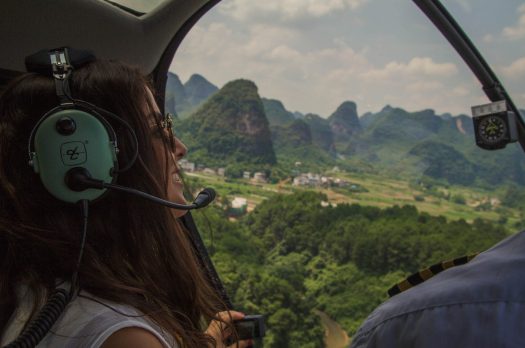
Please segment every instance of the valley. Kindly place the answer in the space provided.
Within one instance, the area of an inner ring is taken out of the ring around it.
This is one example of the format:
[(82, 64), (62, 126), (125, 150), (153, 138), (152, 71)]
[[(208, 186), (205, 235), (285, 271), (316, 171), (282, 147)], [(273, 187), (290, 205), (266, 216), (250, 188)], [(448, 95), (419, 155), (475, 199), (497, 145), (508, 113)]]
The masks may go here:
[(483, 151), (475, 146), (471, 118), (466, 115), (437, 114), (429, 109), (412, 112), (388, 105), (377, 112), (358, 113), (358, 104), (345, 100), (330, 116), (288, 111), (280, 100), (261, 97), (255, 82), (243, 79), (232, 80), (219, 89), (200, 75), (193, 75), (184, 85), (174, 73), (168, 76), (166, 109), (174, 115), (174, 133), (189, 147), (186, 159), (180, 162), (188, 191), (194, 193), (207, 186), (217, 190), (217, 199), (207, 209), (197, 210), (192, 214), (220, 276), (237, 309), (266, 315), (268, 328), (265, 346), (276, 348), (295, 346), (311, 348), (344, 346), (370, 312), (387, 297), (386, 290), (406, 276), (432, 264), (484, 250), (524, 227), (525, 199), (525, 165), (521, 149), (512, 145), (501, 151)]
[(224, 197), (227, 201), (231, 201), (237, 197), (245, 198), (247, 202), (247, 212), (251, 211), (263, 201), (277, 194), (290, 194), (297, 191), (306, 190), (313, 190), (327, 195), (329, 204), (334, 205), (344, 203), (378, 207), (383, 208), (395, 206), (413, 205), (421, 212), (425, 212), (434, 216), (443, 216), (451, 221), (462, 219), (471, 223), (477, 218), (485, 219), (504, 226), (510, 231), (522, 228), (523, 216), (519, 209), (503, 206), (501, 202), (505, 190), (487, 190), (482, 188), (466, 187), (449, 185), (445, 186), (435, 186), (430, 189), (405, 180), (370, 174), (348, 173), (332, 173), (330, 174), (358, 185), (363, 188), (363, 192), (356, 192), (346, 188), (331, 188), (294, 185), (290, 182), (273, 184), (256, 182), (248, 179), (230, 179), (217, 175), (198, 172), (185, 173), (194, 187), (212, 187), (217, 190), (219, 202)]

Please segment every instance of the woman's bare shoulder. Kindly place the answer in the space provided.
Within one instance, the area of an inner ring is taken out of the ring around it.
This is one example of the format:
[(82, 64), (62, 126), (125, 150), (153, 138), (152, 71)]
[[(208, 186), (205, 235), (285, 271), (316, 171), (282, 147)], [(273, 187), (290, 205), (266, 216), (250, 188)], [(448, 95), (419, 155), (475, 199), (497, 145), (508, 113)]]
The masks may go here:
[(109, 336), (107, 340), (102, 344), (101, 348), (164, 348), (163, 344), (160, 341), (154, 334), (147, 330), (142, 328), (136, 327), (126, 327), (115, 332)]

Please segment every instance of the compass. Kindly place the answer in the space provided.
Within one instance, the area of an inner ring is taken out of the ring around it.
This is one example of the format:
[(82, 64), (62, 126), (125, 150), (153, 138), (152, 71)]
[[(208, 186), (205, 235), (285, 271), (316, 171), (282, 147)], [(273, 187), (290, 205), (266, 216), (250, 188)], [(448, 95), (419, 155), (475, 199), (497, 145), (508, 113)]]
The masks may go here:
[(502, 100), (488, 104), (476, 106), (472, 107), (473, 119), (476, 140), (476, 144), (480, 147), (487, 150), (493, 150), (505, 148), (507, 144), (517, 141), (517, 132), (516, 117), (514, 113), (507, 108), (506, 100)]
[(489, 116), (480, 120), (478, 127), (478, 133), (479, 137), (484, 143), (491, 144), (496, 144), (500, 142), (506, 138), (507, 132), (507, 128), (506, 123), (501, 117), (495, 116)]

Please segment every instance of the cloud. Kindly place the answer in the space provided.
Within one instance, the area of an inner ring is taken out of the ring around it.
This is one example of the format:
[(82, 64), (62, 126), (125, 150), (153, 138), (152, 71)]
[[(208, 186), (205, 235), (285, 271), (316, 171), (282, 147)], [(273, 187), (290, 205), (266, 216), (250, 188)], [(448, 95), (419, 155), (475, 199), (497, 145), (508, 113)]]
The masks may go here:
[(222, 13), (241, 21), (246, 21), (265, 18), (274, 20), (289, 21), (312, 18), (317, 18), (339, 11), (356, 9), (370, 0), (266, 0), (262, 1), (244, 0), (233, 0), (221, 5), (220, 9)]
[(462, 97), (466, 96), (470, 94), (470, 90), (467, 87), (463, 86), (458, 86), (454, 88), (451, 91), (453, 95), (457, 96)]
[(525, 4), (521, 4), (517, 11), (521, 14), (519, 18), (518, 23), (513, 27), (505, 27), (503, 30), (502, 34), (504, 38), (511, 40), (517, 40), (525, 37)]
[(411, 93), (432, 92), (442, 90), (444, 89), (444, 84), (438, 81), (433, 81), (421, 80), (414, 82), (410, 83), (405, 87), (406, 91)]
[[(246, 33), (246, 37), (241, 39), (245, 42), (239, 46), (243, 53), (244, 53), (251, 57), (268, 56), (271, 52), (279, 47), (287, 46), (289, 42), (292, 42), (296, 40), (300, 33), (293, 29), (284, 27), (268, 25), (253, 25)], [(235, 44), (235, 41), (230, 44)]]
[(363, 73), (361, 77), (368, 79), (380, 80), (389, 79), (402, 76), (405, 77), (430, 76), (451, 76), (457, 73), (458, 70), (455, 64), (451, 63), (435, 63), (432, 58), (426, 57), (413, 57), (407, 64), (394, 61), (387, 63), (382, 69), (374, 69)]
[(493, 43), (494, 41), (494, 36), (491, 34), (487, 34), (483, 37), (483, 41), (486, 43)]
[(431, 108), (444, 112), (464, 112), (464, 105), (471, 105), (463, 96), (470, 91), (466, 88), (457, 88), (461, 81), (450, 82), (458, 76), (456, 65), (447, 62), (439, 63), (428, 57), (414, 57), (401, 62), (395, 61), (380, 65), (372, 63), (370, 48), (365, 46), (358, 51), (339, 39), (324, 42), (322, 47), (306, 47), (300, 44), (302, 34), (300, 30), (274, 24), (259, 24), (247, 26), (245, 30), (235, 30), (223, 23), (211, 22), (207, 24), (198, 24), (188, 35), (179, 49), (170, 70), (178, 74), (184, 82), (192, 73), (199, 73), (220, 87), (227, 82), (237, 78), (248, 78), (257, 84), (261, 96), (282, 100), (288, 110), (314, 113), (327, 117), (345, 100), (357, 100), (359, 112), (379, 110), (388, 103), (411, 110)]
[(525, 75), (525, 57), (521, 57), (523, 58), (518, 59), (512, 63), (511, 64), (510, 66), (502, 68), (504, 75), (510, 78), (517, 78), (522, 76)]
[(472, 12), (472, 7), (469, 0), (456, 0), (463, 9), (464, 11), (469, 13)]

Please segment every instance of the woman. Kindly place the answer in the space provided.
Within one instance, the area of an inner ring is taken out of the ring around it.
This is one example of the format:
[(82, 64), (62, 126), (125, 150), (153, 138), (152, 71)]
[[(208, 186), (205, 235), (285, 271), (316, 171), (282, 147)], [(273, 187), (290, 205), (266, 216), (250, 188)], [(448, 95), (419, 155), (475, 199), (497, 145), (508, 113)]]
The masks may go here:
[[(83, 257), (78, 270), (80, 293), (69, 305), (39, 346), (104, 347), (224, 347), (223, 341), (232, 333), (230, 321), (244, 317), (242, 313), (232, 311), (228, 312), (203, 275), (183, 227), (176, 218), (184, 213), (112, 190), (101, 200), (91, 205), (87, 236)], [(69, 280), (75, 271), (81, 243), (81, 220), (77, 206), (58, 201), (46, 191), (39, 178), (27, 164), (26, 149), (31, 130), (42, 115), (59, 104), (53, 78), (29, 72), (11, 82), (0, 98), (0, 327), (2, 346), (18, 336), (24, 326), (38, 311), (59, 282)], [(175, 202), (184, 203), (177, 163), (186, 153), (184, 145), (166, 128), (153, 97), (151, 85), (138, 70), (116, 62), (94, 61), (74, 71), (70, 83), (72, 97), (91, 103), (118, 115), (130, 124), (137, 136), (139, 157), (131, 169), (119, 175), (117, 184), (132, 187)], [(119, 141), (118, 163), (128, 163), (135, 150), (129, 131), (110, 120)], [(240, 341), (239, 347), (247, 347), (252, 342)]]

